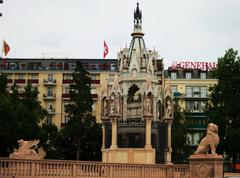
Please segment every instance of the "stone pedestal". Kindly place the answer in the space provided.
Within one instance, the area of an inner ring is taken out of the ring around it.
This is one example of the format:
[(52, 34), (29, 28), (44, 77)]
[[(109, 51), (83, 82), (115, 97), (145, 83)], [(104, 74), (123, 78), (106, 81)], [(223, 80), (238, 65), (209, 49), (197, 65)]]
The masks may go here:
[(120, 163), (139, 164), (155, 164), (155, 158), (156, 156), (155, 149), (151, 148), (148, 149), (144, 148), (117, 148), (113, 149), (111, 148), (109, 149), (102, 149), (102, 162), (109, 163)]
[(217, 155), (209, 154), (205, 155), (203, 154), (201, 155), (191, 155), (189, 158), (190, 170), (191, 178), (223, 178), (223, 159), (222, 155)]

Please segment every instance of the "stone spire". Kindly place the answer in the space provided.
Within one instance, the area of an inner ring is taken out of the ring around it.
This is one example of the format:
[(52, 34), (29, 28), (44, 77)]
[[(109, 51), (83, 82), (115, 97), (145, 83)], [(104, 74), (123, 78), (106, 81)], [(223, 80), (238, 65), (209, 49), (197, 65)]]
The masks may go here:
[(137, 28), (141, 28), (142, 22), (142, 11), (139, 10), (139, 3), (137, 3), (137, 7), (135, 11), (134, 9), (134, 29)]
[(147, 61), (147, 56), (146, 52), (147, 52), (144, 40), (143, 38), (144, 34), (142, 31), (142, 12), (139, 8), (139, 3), (137, 3), (137, 7), (135, 11), (134, 9), (134, 29), (132, 35), (131, 33), (132, 38), (129, 51), (129, 68), (131, 72), (131, 69), (135, 68), (139, 71), (141, 67), (146, 67)]
[(157, 52), (155, 50), (151, 51), (146, 49), (146, 46), (143, 38), (144, 34), (142, 31), (142, 12), (139, 8), (139, 3), (137, 3), (136, 11), (135, 9), (134, 12), (134, 28), (132, 33), (131, 34), (132, 38), (129, 49), (127, 47), (123, 49), (118, 53), (119, 63), (119, 68), (121, 72), (129, 73), (134, 77), (139, 76), (137, 75), (143, 72), (144, 73), (153, 73), (154, 70), (156, 70), (156, 60), (158, 56)]

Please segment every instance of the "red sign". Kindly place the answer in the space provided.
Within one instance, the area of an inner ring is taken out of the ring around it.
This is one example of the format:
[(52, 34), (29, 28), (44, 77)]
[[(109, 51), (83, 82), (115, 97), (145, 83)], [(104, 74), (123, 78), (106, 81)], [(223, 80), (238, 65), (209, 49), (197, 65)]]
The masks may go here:
[(173, 62), (171, 66), (172, 69), (180, 68), (187, 69), (194, 69), (209, 70), (217, 68), (217, 63), (215, 62), (184, 62), (176, 63), (178, 62)]

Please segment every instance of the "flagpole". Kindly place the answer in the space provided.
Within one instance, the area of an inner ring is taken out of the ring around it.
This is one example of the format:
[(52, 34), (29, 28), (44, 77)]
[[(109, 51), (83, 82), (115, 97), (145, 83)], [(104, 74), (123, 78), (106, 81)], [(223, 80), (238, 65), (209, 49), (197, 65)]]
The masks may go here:
[(4, 45), (4, 40), (2, 38), (2, 45), (1, 54), (1, 58), (3, 58)]

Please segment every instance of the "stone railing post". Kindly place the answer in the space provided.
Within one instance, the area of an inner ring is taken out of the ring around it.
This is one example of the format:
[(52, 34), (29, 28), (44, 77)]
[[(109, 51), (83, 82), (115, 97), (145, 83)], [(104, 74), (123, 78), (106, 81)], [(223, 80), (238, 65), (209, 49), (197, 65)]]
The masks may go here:
[(110, 165), (109, 176), (109, 178), (114, 178), (114, 170), (112, 169), (114, 169), (113, 165)]
[(173, 175), (173, 164), (169, 164), (171, 165), (168, 165), (167, 170), (167, 178), (174, 178)]
[(73, 163), (72, 170), (72, 176), (73, 178), (77, 177), (77, 172), (76, 174), (77, 168), (77, 167), (75, 163)]
[(198, 154), (200, 155), (192, 155), (189, 157), (190, 171), (190, 178), (207, 178), (211, 177), (218, 178), (223, 178), (223, 157), (222, 155), (212, 154), (206, 154), (208, 155), (202, 154)]
[(31, 165), (31, 171), (30, 175), (34, 177), (35, 176), (36, 168), (36, 162), (33, 162), (32, 160)]

